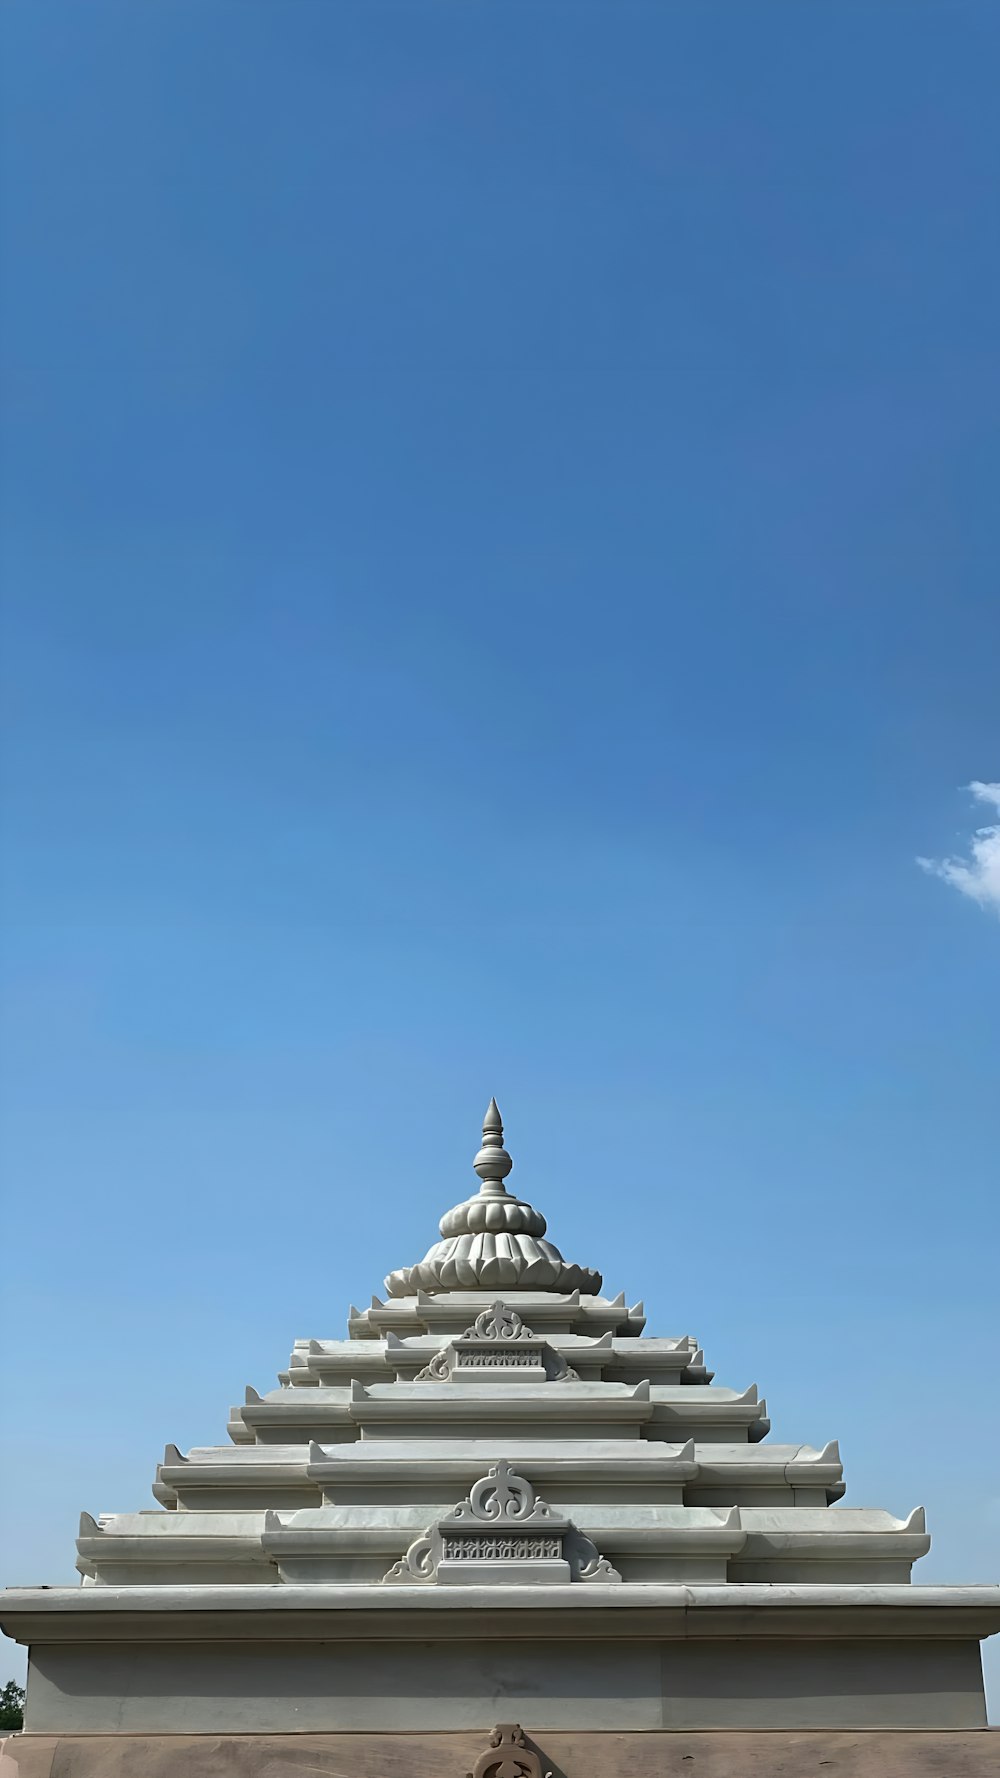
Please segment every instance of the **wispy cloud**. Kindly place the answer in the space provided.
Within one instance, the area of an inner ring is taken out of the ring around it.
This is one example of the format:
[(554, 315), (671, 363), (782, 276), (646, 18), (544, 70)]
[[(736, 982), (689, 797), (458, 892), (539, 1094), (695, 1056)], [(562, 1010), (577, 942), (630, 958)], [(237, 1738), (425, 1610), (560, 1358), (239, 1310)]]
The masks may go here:
[(998, 819), (975, 830), (970, 842), (968, 857), (951, 857), (940, 860), (921, 857), (916, 861), (923, 869), (949, 883), (983, 907), (1000, 914), (1000, 783), (975, 781), (966, 787), (976, 800), (992, 808)]

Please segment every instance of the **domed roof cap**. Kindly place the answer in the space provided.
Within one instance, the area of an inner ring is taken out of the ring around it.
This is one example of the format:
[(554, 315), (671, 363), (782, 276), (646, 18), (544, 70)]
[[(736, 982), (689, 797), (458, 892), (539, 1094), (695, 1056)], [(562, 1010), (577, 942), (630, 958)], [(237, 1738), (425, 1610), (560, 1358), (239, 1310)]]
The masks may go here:
[(439, 1225), (441, 1237), (419, 1264), (392, 1272), (384, 1282), (390, 1297), (456, 1290), (507, 1288), (598, 1294), (602, 1276), (591, 1269), (567, 1263), (557, 1248), (545, 1238), (546, 1218), (525, 1201), (508, 1192), (504, 1182), (514, 1165), (503, 1144), (503, 1126), (496, 1100), (492, 1097), (484, 1118), (482, 1145), (472, 1164), (482, 1183), (479, 1192), (445, 1213)]

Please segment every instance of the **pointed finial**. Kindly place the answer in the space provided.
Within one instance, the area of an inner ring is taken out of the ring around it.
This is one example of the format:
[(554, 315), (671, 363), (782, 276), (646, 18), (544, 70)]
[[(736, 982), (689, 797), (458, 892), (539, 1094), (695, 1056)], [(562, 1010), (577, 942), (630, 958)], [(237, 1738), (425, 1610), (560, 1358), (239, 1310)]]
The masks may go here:
[(448, 1210), (439, 1222), (440, 1238), (419, 1264), (392, 1271), (385, 1282), (390, 1298), (415, 1297), (418, 1316), (439, 1292), (517, 1290), (560, 1292), (568, 1310), (578, 1305), (581, 1291), (594, 1296), (601, 1290), (601, 1275), (593, 1270), (566, 1262), (546, 1235), (546, 1219), (537, 1209), (506, 1189), (504, 1182), (513, 1164), (503, 1145), (503, 1124), (495, 1099), (490, 1100), (483, 1122), (483, 1143), (472, 1164), (482, 1183), (478, 1192)]
[(489, 1195), (507, 1195), (503, 1181), (510, 1173), (513, 1163), (503, 1144), (503, 1127), (501, 1117), (495, 1098), (491, 1098), (483, 1123), (483, 1145), (474, 1160), (473, 1165), (482, 1182), (480, 1191)]

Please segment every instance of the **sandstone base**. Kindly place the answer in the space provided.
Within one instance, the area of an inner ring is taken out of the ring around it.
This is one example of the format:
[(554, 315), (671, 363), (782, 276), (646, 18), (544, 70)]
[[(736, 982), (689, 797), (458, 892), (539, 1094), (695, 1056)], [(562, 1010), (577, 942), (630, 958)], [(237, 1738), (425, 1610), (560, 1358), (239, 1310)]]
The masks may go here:
[[(1000, 1731), (808, 1731), (788, 1730), (615, 1733), (548, 1733), (536, 1744), (544, 1771), (558, 1778), (997, 1778), (1000, 1773)], [(13, 1736), (0, 1743), (0, 1778), (466, 1778), (487, 1743), (488, 1728), (479, 1733), (377, 1735), (373, 1734), (227, 1735)]]

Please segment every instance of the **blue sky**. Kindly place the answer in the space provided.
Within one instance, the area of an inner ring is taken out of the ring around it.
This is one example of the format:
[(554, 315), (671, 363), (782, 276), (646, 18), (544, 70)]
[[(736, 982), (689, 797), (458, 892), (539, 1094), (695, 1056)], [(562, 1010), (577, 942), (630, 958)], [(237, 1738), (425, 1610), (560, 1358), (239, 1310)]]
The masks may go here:
[[(468, 1191), (483, 1106), (497, 1093), (520, 1188), (547, 1213), (556, 1242), (648, 1307), (653, 1331), (698, 1334), (722, 1382), (766, 1389), (777, 1438), (842, 1441), (852, 1505), (927, 1506), (935, 1545), (918, 1578), (987, 1581), (1000, 1570), (995, 1309), (1000, 891), (989, 800), (961, 788), (1000, 780), (996, 494), (998, 470), (997, 8), (992, 4), (439, 3), (224, 0), (16, 0), (5, 9), (4, 575), (6, 1374), (6, 1582), (70, 1580), (77, 1513), (143, 1506), (162, 1443), (217, 1443), (246, 1382), (267, 1388), (297, 1335), (334, 1336), (390, 1268), (421, 1257), (441, 1212)], [(975, 880), (922, 871), (917, 858), (969, 862)]]

